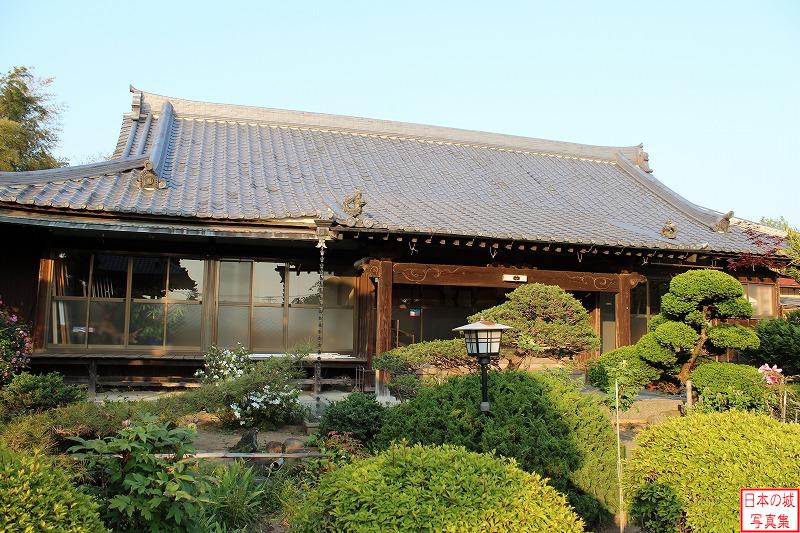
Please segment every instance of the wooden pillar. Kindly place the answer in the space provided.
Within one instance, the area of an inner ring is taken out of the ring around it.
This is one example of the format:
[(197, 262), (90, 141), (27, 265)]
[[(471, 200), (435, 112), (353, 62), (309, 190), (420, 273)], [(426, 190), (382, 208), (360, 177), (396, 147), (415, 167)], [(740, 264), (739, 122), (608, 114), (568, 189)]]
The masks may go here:
[(372, 274), (368, 268), (364, 268), (361, 274), (356, 281), (357, 297), (356, 301), (357, 313), (355, 346), (357, 355), (367, 360), (370, 365), (375, 352), (376, 316), (376, 290), (375, 283), (372, 278)]
[(619, 290), (616, 303), (617, 347), (631, 345), (631, 274), (620, 274)]
[(40, 259), (39, 267), (37, 291), (36, 305), (33, 313), (33, 320), (32, 337), (34, 350), (40, 350), (44, 348), (46, 343), (46, 326), (48, 310), (48, 300), (53, 274), (53, 259), (46, 257)]
[(391, 331), (392, 307), (393, 261), (383, 259), (380, 263), (380, 274), (378, 282), (377, 297), (377, 311), (376, 354), (382, 353), (391, 349)]

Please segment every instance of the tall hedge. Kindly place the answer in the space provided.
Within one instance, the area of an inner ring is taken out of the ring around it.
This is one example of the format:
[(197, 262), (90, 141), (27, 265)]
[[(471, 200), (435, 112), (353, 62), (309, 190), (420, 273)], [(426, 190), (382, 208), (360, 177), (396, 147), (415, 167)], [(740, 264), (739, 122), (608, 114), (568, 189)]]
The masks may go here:
[(513, 461), (471, 452), (456, 446), (428, 447), (419, 446), (407, 447), (396, 445), (379, 455), (341, 467), (323, 476), (319, 484), (303, 501), (291, 524), (291, 531), (298, 533), (427, 531), (432, 532), (479, 533), (490, 531), (541, 532), (546, 531), (570, 533), (583, 531), (581, 521), (568, 506), (563, 496), (550, 487), (539, 475), (527, 473), (517, 468)]
[(632, 502), (631, 515), (647, 532), (670, 533), (679, 531), (679, 524), (683, 524), (683, 531), (710, 533), (729, 533), (739, 529), (739, 488), (744, 487), (800, 487), (800, 425), (782, 423), (767, 416), (739, 411), (729, 411), (723, 413), (695, 414), (687, 417), (670, 419), (660, 424), (646, 428), (637, 437), (638, 447), (626, 464), (624, 484), (628, 502)]
[(391, 442), (405, 439), (411, 443), (432, 444), (455, 444), (477, 452), (495, 451), (501, 455), (514, 458), (524, 470), (548, 477), (556, 488), (566, 493), (579, 514), (592, 524), (616, 506), (616, 441), (609, 419), (596, 400), (581, 393), (578, 387), (566, 375), (546, 372), (490, 372), (489, 377), (490, 415), (480, 413), (481, 392), (479, 375), (453, 377), (441, 385), (423, 388), (417, 397), (390, 410), (376, 439), (377, 446), (388, 447)]

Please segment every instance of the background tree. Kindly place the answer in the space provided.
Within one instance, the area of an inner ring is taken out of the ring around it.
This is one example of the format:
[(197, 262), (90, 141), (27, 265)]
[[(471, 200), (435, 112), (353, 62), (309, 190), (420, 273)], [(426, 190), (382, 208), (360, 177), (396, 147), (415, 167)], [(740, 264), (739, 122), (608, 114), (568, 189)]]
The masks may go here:
[(592, 329), (587, 311), (579, 301), (559, 287), (533, 283), (522, 285), (508, 294), (506, 302), (485, 310), (470, 317), (469, 321), (476, 321), (481, 317), (513, 327), (503, 334), (503, 344), (512, 347), (520, 354), (556, 357), (569, 357), (599, 348), (599, 339)]
[(46, 169), (65, 165), (67, 161), (59, 159), (51, 154), (58, 141), (58, 118), (60, 110), (52, 101), (52, 97), (46, 90), (53, 80), (52, 78), (36, 78), (27, 67), (14, 67), (4, 76), (0, 77), (0, 171), (18, 171)]
[(791, 227), (789, 223), (784, 217), (772, 218), (762, 217), (760, 223), (787, 232), (787, 237), (780, 247), (780, 249), (789, 259), (789, 264), (783, 269), (781, 269), (781, 273), (790, 276), (800, 283), (800, 231), (796, 228)]
[(678, 378), (685, 382), (701, 356), (722, 354), (728, 349), (756, 349), (759, 345), (759, 340), (752, 328), (721, 322), (725, 319), (746, 319), (752, 316), (752, 306), (744, 297), (741, 283), (726, 273), (714, 270), (694, 270), (677, 275), (671, 280), (669, 292), (662, 297), (660, 314), (655, 316), (648, 325), (650, 331), (637, 342), (636, 351), (640, 358), (667, 375), (680, 368)]

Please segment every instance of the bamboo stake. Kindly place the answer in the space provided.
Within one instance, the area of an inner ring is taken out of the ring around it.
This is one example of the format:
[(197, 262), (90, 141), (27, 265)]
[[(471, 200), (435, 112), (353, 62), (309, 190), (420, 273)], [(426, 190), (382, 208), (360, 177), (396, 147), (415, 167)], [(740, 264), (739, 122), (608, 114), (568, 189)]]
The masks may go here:
[(618, 380), (615, 378), (615, 400), (616, 422), (617, 452), (617, 473), (618, 481), (619, 503), (619, 529), (620, 533), (624, 533), (625, 527), (625, 519), (624, 502), (622, 482), (622, 468), (621, 445), (620, 428), (619, 387)]

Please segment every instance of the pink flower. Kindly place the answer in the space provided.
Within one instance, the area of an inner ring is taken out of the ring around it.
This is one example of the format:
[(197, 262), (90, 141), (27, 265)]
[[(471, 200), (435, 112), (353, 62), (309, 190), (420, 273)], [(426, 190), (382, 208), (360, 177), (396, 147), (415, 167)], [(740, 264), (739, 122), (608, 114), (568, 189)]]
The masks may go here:
[(10, 319), (12, 323), (13, 322), (16, 323), (18, 319), (17, 315), (11, 315)]

